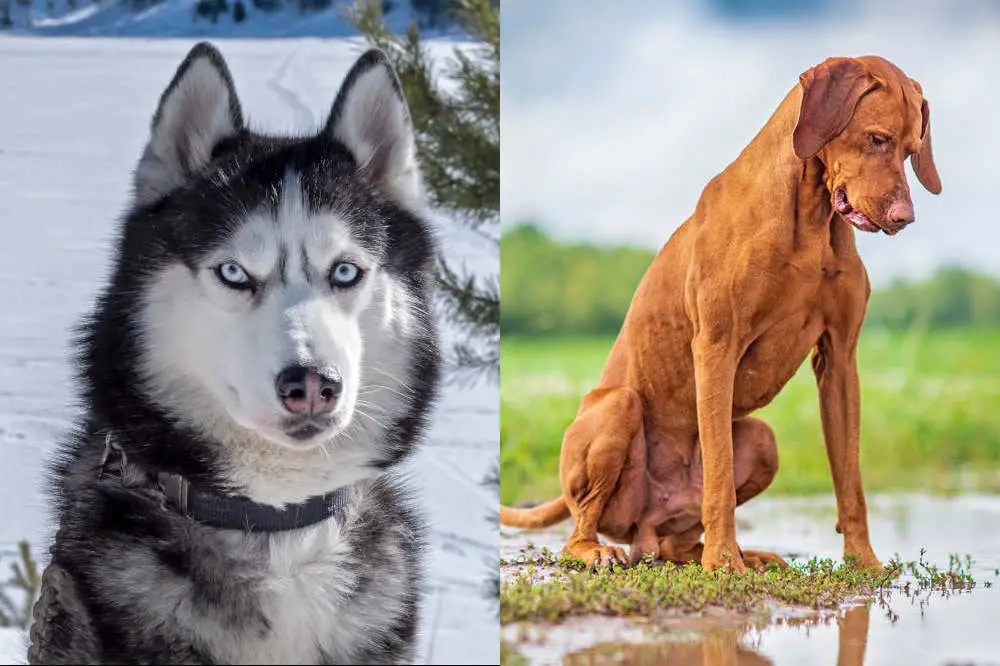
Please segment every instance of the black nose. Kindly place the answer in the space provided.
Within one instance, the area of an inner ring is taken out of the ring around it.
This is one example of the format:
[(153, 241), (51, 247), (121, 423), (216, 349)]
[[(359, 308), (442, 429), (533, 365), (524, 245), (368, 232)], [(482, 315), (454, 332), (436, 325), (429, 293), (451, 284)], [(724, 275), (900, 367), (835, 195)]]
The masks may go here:
[(342, 382), (339, 374), (330, 369), (324, 369), (296, 365), (287, 367), (280, 372), (276, 379), (276, 392), (283, 405), (292, 413), (310, 416), (331, 411), (342, 391)]

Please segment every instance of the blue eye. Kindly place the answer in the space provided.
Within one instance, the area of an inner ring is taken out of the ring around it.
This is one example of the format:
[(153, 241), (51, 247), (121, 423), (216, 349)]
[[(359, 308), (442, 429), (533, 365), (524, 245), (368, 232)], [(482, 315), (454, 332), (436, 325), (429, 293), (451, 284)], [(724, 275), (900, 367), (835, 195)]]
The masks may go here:
[(226, 286), (235, 289), (245, 289), (250, 288), (251, 283), (250, 277), (244, 268), (235, 262), (226, 262), (219, 265), (215, 271), (220, 281)]
[(359, 282), (364, 272), (355, 264), (348, 262), (338, 262), (333, 267), (330, 274), (330, 282), (333, 287), (342, 288), (348, 288), (353, 286)]

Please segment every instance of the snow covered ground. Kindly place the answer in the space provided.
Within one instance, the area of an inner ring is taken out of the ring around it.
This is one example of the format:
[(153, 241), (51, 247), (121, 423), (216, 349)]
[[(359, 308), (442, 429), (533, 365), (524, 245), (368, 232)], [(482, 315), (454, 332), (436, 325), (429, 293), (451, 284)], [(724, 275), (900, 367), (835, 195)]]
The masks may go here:
[[(51, 445), (74, 418), (72, 378), (67, 360), (70, 328), (88, 307), (106, 269), (109, 241), (127, 196), (131, 170), (141, 151), (155, 103), (180, 61), (195, 40), (83, 39), (0, 37), (0, 364), (0, 551), (12, 551), (18, 539), (28, 538), (40, 557), (51, 530), (39, 481)], [(482, 595), (499, 547), (498, 531), (485, 518), (496, 505), (496, 497), (480, 484), (498, 452), (498, 389), (482, 385), (474, 390), (449, 390), (413, 470), (433, 522), (425, 656), (429, 663), (497, 663), (499, 634), (493, 607)], [(318, 128), (360, 46), (355, 40), (227, 40), (219, 45), (229, 62), (249, 122), (274, 130)], [(474, 235), (447, 227), (442, 235), (446, 248), (486, 271), (497, 270), (496, 258), (476, 245)], [(0, 629), (0, 664), (24, 663), (23, 635)], [(2, 564), (0, 576), (6, 580), (8, 565)]]

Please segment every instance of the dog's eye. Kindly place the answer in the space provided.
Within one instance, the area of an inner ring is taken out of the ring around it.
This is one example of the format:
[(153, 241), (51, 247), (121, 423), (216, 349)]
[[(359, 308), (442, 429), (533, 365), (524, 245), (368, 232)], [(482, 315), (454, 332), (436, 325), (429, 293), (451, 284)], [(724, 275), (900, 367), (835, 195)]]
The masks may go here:
[(875, 134), (871, 134), (870, 137), (871, 145), (876, 152), (884, 152), (888, 150), (891, 142), (891, 138), (883, 135)]
[(330, 282), (333, 287), (340, 288), (348, 288), (357, 284), (363, 275), (363, 271), (355, 264), (343, 261), (335, 264), (332, 269), (330, 275)]
[(225, 262), (216, 267), (215, 271), (218, 278), (225, 286), (240, 290), (252, 288), (252, 282), (250, 277), (244, 268), (235, 262)]

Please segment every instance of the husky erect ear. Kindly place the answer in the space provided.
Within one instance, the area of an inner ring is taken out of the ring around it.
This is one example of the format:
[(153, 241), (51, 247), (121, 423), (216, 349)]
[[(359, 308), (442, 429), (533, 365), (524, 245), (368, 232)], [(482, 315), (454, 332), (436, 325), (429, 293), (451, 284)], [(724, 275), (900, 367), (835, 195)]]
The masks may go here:
[(213, 148), (222, 140), (235, 135), (243, 129), (242, 113), (229, 70), (221, 54), (210, 44), (203, 42), (194, 46), (178, 69), (162, 97), (152, 121), (150, 138), (134, 175), (134, 194), (138, 203), (147, 204), (175, 189), (201, 170), (210, 160)]
[(361, 56), (348, 73), (334, 103), (325, 130), (350, 150), (360, 166), (381, 189), (398, 203), (407, 206), (420, 206), (420, 179), (416, 156), (414, 135), (408, 107), (398, 78), (385, 53), (377, 49), (371, 49)]

